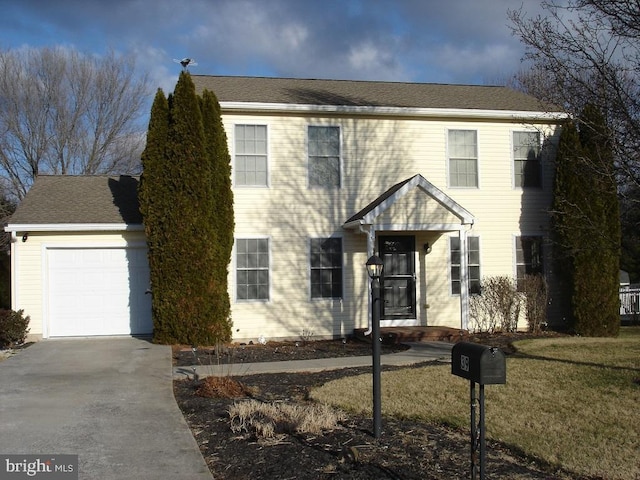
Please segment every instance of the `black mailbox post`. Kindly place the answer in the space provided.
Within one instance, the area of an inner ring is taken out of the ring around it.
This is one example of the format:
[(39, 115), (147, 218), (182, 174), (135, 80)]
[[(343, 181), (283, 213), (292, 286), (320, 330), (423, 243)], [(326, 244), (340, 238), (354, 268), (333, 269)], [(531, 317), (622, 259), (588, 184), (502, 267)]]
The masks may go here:
[[(466, 379), (470, 381), (471, 416), (471, 480), (484, 480), (485, 460), (486, 454), (484, 394), (484, 384), (506, 384), (506, 360), (503, 352), (496, 348), (468, 342), (460, 342), (453, 346), (451, 360), (451, 373)], [(476, 396), (476, 383), (480, 385), (480, 397)], [(476, 424), (476, 410), (479, 406), (479, 420)], [(479, 453), (479, 466), (478, 463), (478, 451)]]

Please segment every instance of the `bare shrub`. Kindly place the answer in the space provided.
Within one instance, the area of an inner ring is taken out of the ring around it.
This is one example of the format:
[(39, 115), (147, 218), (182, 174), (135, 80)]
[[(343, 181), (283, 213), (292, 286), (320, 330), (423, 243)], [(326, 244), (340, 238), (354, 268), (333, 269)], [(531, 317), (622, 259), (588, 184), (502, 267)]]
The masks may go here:
[(526, 275), (524, 279), (523, 288), (525, 299), (526, 317), (529, 331), (537, 334), (540, 333), (546, 323), (546, 310), (548, 302), (548, 290), (546, 280), (540, 273), (536, 275)]
[(324, 404), (296, 405), (281, 403), (266, 403), (255, 400), (248, 400), (234, 403), (229, 409), (232, 431), (249, 433), (254, 435), (258, 438), (269, 438), (281, 433), (307, 433), (318, 434), (325, 430), (332, 430), (338, 427), (338, 422), (345, 420), (344, 414)]
[(496, 330), (496, 316), (490, 307), (492, 307), (481, 294), (475, 294), (470, 296), (469, 303), (470, 330), (476, 333), (494, 333)]
[(516, 283), (512, 278), (505, 276), (484, 277), (481, 284), (481, 293), (470, 297), (470, 318), (472, 322), (472, 329), (476, 332), (496, 333), (496, 331), (511, 332), (516, 330), (521, 307), (521, 297), (517, 290)]

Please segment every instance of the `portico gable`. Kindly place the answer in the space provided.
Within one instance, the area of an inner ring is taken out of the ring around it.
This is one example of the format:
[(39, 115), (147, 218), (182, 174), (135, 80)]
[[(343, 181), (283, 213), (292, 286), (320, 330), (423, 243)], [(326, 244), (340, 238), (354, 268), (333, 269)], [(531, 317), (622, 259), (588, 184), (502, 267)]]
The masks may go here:
[[(468, 303), (467, 246), (466, 238), (467, 232), (473, 227), (474, 217), (470, 212), (427, 180), (422, 175), (418, 174), (391, 187), (344, 223), (343, 228), (367, 235), (367, 257), (379, 251), (376, 247), (376, 238), (382, 234), (393, 232), (457, 232), (460, 240), (460, 280), (461, 284), (460, 305), (460, 328), (468, 329)], [(403, 293), (411, 288), (415, 289), (415, 273), (406, 272), (408, 285), (403, 287)]]

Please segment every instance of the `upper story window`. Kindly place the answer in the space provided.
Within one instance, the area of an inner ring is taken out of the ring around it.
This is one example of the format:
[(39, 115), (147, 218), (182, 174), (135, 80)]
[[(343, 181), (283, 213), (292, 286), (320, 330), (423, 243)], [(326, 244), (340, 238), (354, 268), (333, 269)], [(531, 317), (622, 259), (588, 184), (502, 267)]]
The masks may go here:
[(522, 291), (525, 277), (525, 275), (534, 275), (544, 273), (543, 262), (543, 240), (542, 236), (521, 236), (516, 238), (516, 270), (518, 291)]
[(267, 129), (266, 125), (235, 125), (235, 159), (234, 163), (235, 181), (235, 185), (240, 186), (267, 186)]
[(310, 244), (311, 293), (312, 298), (342, 298), (342, 238), (321, 238), (319, 239), (311, 239)]
[(269, 300), (269, 241), (266, 237), (265, 238), (236, 239), (236, 296), (237, 300)]
[(452, 187), (478, 187), (478, 165), (477, 142), (477, 132), (474, 130), (448, 130), (449, 177), (449, 185)]
[[(467, 264), (469, 293), (475, 294), (480, 292), (481, 279), (480, 274), (480, 256), (479, 237), (470, 235), (467, 239)], [(451, 293), (454, 295), (459, 295), (461, 291), (460, 270), (460, 258), (461, 254), (460, 243), (460, 238), (453, 235), (450, 239), (451, 277)]]
[(540, 132), (513, 132), (514, 183), (516, 187), (541, 187), (540, 136)]
[(309, 177), (309, 185), (312, 187), (340, 187), (340, 131), (339, 127), (325, 126), (308, 126), (308, 133)]

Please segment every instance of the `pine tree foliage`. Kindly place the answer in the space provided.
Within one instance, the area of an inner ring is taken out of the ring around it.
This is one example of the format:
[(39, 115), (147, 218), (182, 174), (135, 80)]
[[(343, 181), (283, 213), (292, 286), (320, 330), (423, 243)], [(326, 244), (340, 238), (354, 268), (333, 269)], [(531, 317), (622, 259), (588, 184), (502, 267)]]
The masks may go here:
[[(164, 160), (169, 124), (169, 103), (162, 90), (158, 89), (151, 110), (146, 146), (142, 156), (143, 175), (141, 177), (138, 193), (140, 208), (144, 220), (147, 243), (151, 285), (153, 290), (160, 292), (164, 290), (162, 271), (162, 253), (166, 243), (164, 237), (167, 233), (164, 227), (164, 214), (170, 206), (170, 197), (165, 194), (167, 177), (163, 174)], [(154, 330), (159, 332), (163, 330), (159, 323), (163, 318), (157, 295), (152, 302), (152, 316), (154, 320)]]
[(581, 214), (575, 207), (573, 201), (581, 188), (578, 184), (580, 179), (579, 162), (581, 155), (580, 141), (576, 124), (572, 121), (568, 121), (562, 127), (556, 157), (556, 165), (553, 202), (552, 209), (552, 237), (554, 245), (553, 252), (556, 275), (560, 282), (560, 298), (564, 317), (573, 325), (572, 302), (574, 259), (574, 239), (573, 232), (581, 220), (577, 217)]
[[(223, 127), (219, 103), (214, 93), (209, 91), (205, 90), (201, 98), (201, 108), (205, 130), (205, 148), (211, 161), (211, 182), (212, 191), (211, 195), (212, 207), (210, 211), (210, 221), (213, 229), (212, 246), (216, 263), (215, 273), (216, 305), (217, 309), (216, 314), (219, 318), (228, 318), (230, 310), (230, 301), (228, 293), (228, 266), (232, 251), (234, 226), (233, 196), (231, 182), (231, 161), (228, 149), (226, 133)], [(228, 322), (216, 325), (223, 330), (216, 336), (229, 337), (232, 325)]]
[(618, 287), (618, 277), (620, 257), (620, 219), (612, 151), (605, 119), (597, 108), (587, 104), (578, 121), (578, 129), (573, 121), (564, 126), (558, 148), (554, 194), (553, 212), (556, 268), (565, 288), (565, 293), (570, 299), (569, 321), (577, 333), (588, 336), (616, 336), (619, 330)]
[(590, 175), (582, 175), (590, 180), (591, 194), (584, 197), (584, 208), (591, 226), (591, 234), (583, 239), (591, 246), (584, 254), (577, 257), (575, 294), (577, 298), (575, 311), (576, 325), (584, 335), (597, 336), (614, 336), (618, 334), (620, 322), (619, 311), (619, 278), (621, 237), (620, 216), (611, 139), (605, 120), (599, 110), (592, 105), (587, 105), (583, 111), (580, 120), (580, 137)]
[[(227, 245), (233, 237), (233, 201), (230, 184), (219, 181), (218, 175), (230, 175), (230, 161), (217, 101), (209, 94), (204, 95), (210, 100), (204, 100), (196, 95), (194, 85), (188, 73), (183, 71), (168, 101), (159, 91), (152, 109), (147, 146), (143, 155), (143, 171), (140, 189), (140, 199), (149, 249), (149, 258), (153, 299), (154, 341), (161, 343), (176, 343), (198, 345), (208, 345), (229, 340), (231, 335), (230, 306), (227, 290), (227, 270), (232, 248), (220, 248), (220, 243)], [(226, 229), (220, 230), (219, 211), (230, 215), (231, 221), (225, 223)], [(226, 186), (228, 191), (223, 193), (218, 190)]]

